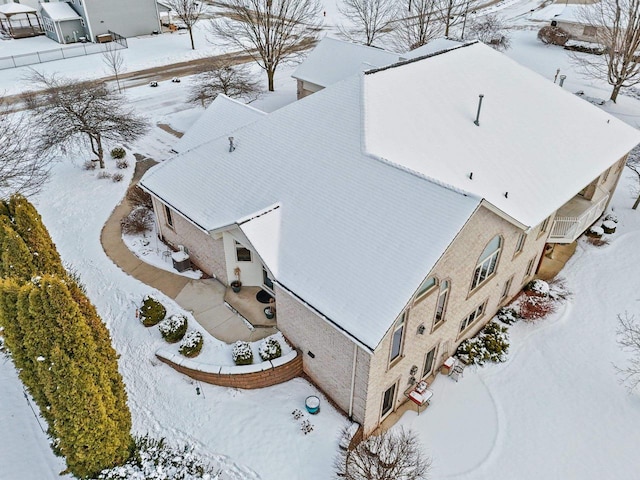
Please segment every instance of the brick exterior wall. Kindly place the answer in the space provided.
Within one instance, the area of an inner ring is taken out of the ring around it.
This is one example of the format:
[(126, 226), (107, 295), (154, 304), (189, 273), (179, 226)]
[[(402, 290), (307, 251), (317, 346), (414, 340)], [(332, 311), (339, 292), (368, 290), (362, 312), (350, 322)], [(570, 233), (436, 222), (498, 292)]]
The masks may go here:
[[(426, 355), (432, 348), (436, 348), (433, 369), (437, 369), (446, 357), (454, 353), (457, 346), (461, 341), (474, 335), (490, 320), (500, 306), (507, 301), (501, 298), (505, 282), (514, 277), (506, 299), (511, 299), (532, 276), (524, 276), (528, 263), (533, 259), (536, 266), (544, 247), (547, 233), (539, 234), (540, 227), (535, 228), (527, 237), (523, 249), (519, 254), (514, 251), (521, 231), (484, 207), (480, 207), (461, 231), (457, 238), (437, 263), (429, 276), (435, 276), (440, 280), (450, 280), (450, 292), (444, 320), (434, 330), (433, 325), (438, 292), (437, 286), (417, 301), (411, 302), (403, 331), (404, 344), (401, 356), (388, 366), (393, 332), (393, 327), (377, 348), (371, 360), (371, 370), (366, 403), (367, 407), (363, 426), (365, 435), (370, 434), (379, 424), (384, 393), (392, 384), (397, 383), (394, 409), (408, 399), (403, 394), (409, 386), (408, 381), (412, 365), (417, 366), (418, 370), (415, 376), (418, 381), (421, 377)], [(502, 235), (503, 242), (496, 271), (490, 279), (470, 293), (474, 270), (481, 253), (496, 234)], [(485, 313), (460, 334), (461, 321), (479, 305), (486, 301)], [(424, 334), (418, 334), (418, 328), (423, 323), (425, 327)]]
[[(297, 348), (302, 350), (304, 372), (333, 400), (338, 407), (348, 414), (349, 410), (355, 345), (352, 341), (285, 291), (276, 285), (276, 291), (278, 318), (278, 328)], [(369, 375), (369, 364), (370, 354), (357, 346), (355, 383), (352, 418), (361, 424), (364, 419), (366, 395)], [(315, 357), (308, 356), (310, 351)]]
[(277, 366), (260, 372), (244, 373), (224, 374), (204, 372), (182, 366), (175, 363), (158, 355), (157, 358), (170, 366), (177, 371), (202, 382), (227, 387), (250, 389), (263, 388), (285, 382), (301, 375), (303, 371), (303, 362), (301, 353), (298, 351), (298, 355), (292, 360), (283, 365)]
[(168, 224), (164, 205), (158, 198), (153, 198), (153, 205), (159, 233), (164, 240), (175, 248), (179, 245), (187, 246), (192, 263), (205, 273), (218, 279), (225, 284), (228, 284), (225, 262), (224, 249), (222, 238), (215, 239), (198, 228), (191, 222), (173, 209), (171, 215), (173, 227)]

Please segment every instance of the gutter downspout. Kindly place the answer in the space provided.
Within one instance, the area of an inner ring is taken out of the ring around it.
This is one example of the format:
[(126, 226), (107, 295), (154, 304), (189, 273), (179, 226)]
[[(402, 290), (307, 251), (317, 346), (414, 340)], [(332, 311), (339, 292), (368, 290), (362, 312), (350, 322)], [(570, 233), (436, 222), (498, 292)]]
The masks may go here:
[(356, 364), (357, 366), (357, 353), (358, 347), (356, 343), (354, 343), (353, 361), (351, 382), (350, 397), (349, 410), (348, 415), (350, 419), (352, 419), (353, 413), (353, 407), (355, 388)]

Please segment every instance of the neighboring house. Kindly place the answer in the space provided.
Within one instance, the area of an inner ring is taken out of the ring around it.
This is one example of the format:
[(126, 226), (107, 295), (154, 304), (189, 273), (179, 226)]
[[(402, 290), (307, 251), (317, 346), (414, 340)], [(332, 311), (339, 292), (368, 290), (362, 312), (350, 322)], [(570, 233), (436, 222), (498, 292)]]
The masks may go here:
[(53, 40), (61, 44), (74, 43), (86, 39), (85, 23), (81, 16), (65, 2), (50, 2), (41, 4), (40, 12), (46, 35)]
[[(178, 155), (149, 170), (140, 183), (152, 196), (160, 236), (173, 245), (185, 245), (197, 267), (228, 285), (240, 270), (243, 287), (263, 288), (276, 298), (278, 328), (304, 355), (304, 371), (347, 415), (362, 424), (367, 435), (406, 400), (404, 393), (420, 378), (430, 378), (461, 341), (476, 334), (535, 274), (548, 244), (573, 242), (603, 212), (618, 181), (627, 154), (640, 140), (638, 131), (479, 42), (360, 73), (360, 67), (313, 95), (267, 115), (221, 96), (211, 104), (204, 126), (194, 126), (200, 139), (186, 137)], [(485, 95), (477, 126), (478, 94)]]
[(593, 11), (593, 13), (589, 13), (589, 9), (595, 8), (593, 6), (581, 4), (566, 4), (559, 14), (554, 15), (551, 21), (551, 26), (556, 26), (568, 32), (573, 40), (589, 42), (598, 42), (599, 27), (590, 24), (585, 20), (588, 18), (598, 18), (597, 11)]
[[(40, 2), (40, 12), (44, 22), (47, 36), (61, 43), (69, 43), (83, 39), (94, 42), (110, 41), (109, 32), (114, 32), (124, 37), (140, 36), (162, 31), (156, 0), (71, 0), (66, 2), (52, 1)], [(70, 14), (69, 10), (73, 11), (76, 15)], [(61, 6), (65, 4), (68, 8)]]

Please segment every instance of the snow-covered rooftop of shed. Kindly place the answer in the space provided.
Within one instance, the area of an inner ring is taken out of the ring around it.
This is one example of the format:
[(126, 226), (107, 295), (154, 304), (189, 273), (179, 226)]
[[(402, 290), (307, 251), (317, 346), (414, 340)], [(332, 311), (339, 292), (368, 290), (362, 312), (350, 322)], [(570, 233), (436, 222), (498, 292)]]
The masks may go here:
[(223, 94), (219, 94), (216, 99), (203, 113), (198, 120), (184, 135), (176, 144), (173, 149), (177, 152), (184, 152), (210, 140), (226, 135), (239, 128), (253, 122), (265, 115), (265, 113), (250, 106), (228, 97)]
[(365, 70), (388, 65), (399, 61), (400, 55), (381, 49), (347, 42), (329, 37), (324, 37), (292, 74), (291, 77), (325, 87)]
[(7, 15), (23, 14), (32, 13), (37, 13), (37, 10), (31, 7), (17, 3), (11, 3), (0, 5), (0, 14)]
[[(424, 59), (366, 74), (364, 79), (365, 149), (370, 153), (483, 198), (522, 224), (531, 227), (540, 223), (640, 142), (640, 132), (483, 44), (476, 43)], [(484, 95), (478, 127), (474, 124), (480, 93)]]
[[(376, 347), (406, 303), (479, 204), (480, 200), (408, 172), (365, 154), (362, 149), (362, 75), (357, 75), (279, 110), (234, 132), (237, 148), (230, 154), (226, 137), (210, 141), (151, 169), (141, 181), (148, 190), (208, 231), (238, 223), (276, 278), (278, 282), (320, 312), (338, 327), (372, 349)], [(430, 248), (397, 248), (398, 232), (402, 232), (402, 242), (408, 245), (426, 245)], [(270, 212), (248, 221), (256, 213), (272, 208)], [(272, 239), (278, 235), (278, 246)]]
[(64, 2), (57, 2), (53, 3), (41, 3), (40, 6), (42, 11), (46, 13), (48, 17), (55, 21), (59, 21), (74, 20), (82, 18), (72, 9), (68, 3)]

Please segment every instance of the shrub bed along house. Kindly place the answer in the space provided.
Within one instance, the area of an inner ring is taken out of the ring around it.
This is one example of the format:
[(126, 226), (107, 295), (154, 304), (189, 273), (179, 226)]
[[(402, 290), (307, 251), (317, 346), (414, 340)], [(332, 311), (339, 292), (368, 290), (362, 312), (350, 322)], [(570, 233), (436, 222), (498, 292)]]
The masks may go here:
[(203, 337), (201, 333), (197, 331), (192, 330), (187, 333), (181, 341), (179, 347), (179, 353), (187, 357), (192, 358), (197, 356), (200, 352), (202, 348), (203, 344)]
[(507, 325), (511, 325), (520, 319), (519, 312), (515, 308), (509, 307), (503, 307), (498, 310), (496, 315), (499, 321)]
[(153, 226), (154, 219), (153, 212), (144, 206), (137, 206), (130, 213), (121, 220), (121, 229), (124, 234), (133, 235), (141, 234), (151, 230)]
[(159, 331), (165, 340), (170, 343), (175, 343), (181, 340), (184, 336), (186, 332), (188, 324), (187, 319), (184, 315), (176, 314), (161, 321), (158, 325)]
[(274, 360), (272, 359), (279, 358), (282, 354), (280, 343), (276, 339), (272, 338), (267, 338), (260, 343), (259, 350), (259, 354), (262, 360), (265, 361)]
[(166, 317), (166, 309), (161, 303), (151, 296), (146, 296), (140, 309), (140, 319), (144, 326), (149, 327), (156, 325)]
[(505, 361), (509, 346), (508, 339), (508, 329), (492, 321), (487, 324), (479, 333), (476, 337), (463, 341), (458, 348), (456, 354), (464, 363), (482, 365), (488, 361), (499, 363)]
[(253, 362), (253, 353), (250, 344), (247, 342), (242, 341), (238, 341), (233, 345), (232, 352), (232, 357), (236, 365), (251, 365)]

